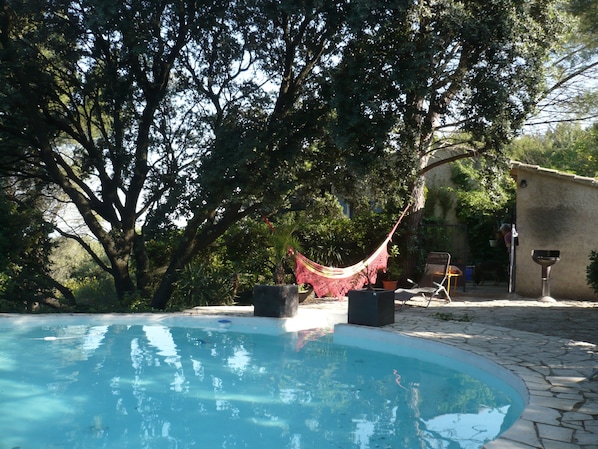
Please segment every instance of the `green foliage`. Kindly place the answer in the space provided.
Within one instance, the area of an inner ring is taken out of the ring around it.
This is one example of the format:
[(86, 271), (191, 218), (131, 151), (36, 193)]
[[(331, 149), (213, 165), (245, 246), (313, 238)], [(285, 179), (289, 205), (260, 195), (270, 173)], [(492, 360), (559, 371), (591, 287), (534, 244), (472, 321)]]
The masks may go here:
[(273, 278), (274, 284), (280, 285), (285, 284), (285, 275), (287, 271), (285, 267), (291, 259), (294, 250), (301, 252), (301, 247), (299, 241), (295, 235), (298, 228), (298, 224), (293, 222), (290, 216), (285, 214), (286, 221), (279, 221), (274, 224), (268, 221), (269, 232), (267, 240), (271, 256), (269, 264), (273, 266)]
[(546, 139), (542, 136), (538, 135), (523, 135), (513, 140), (507, 148), (507, 152), (512, 159), (526, 164), (542, 166), (548, 168), (552, 167), (552, 163), (550, 161), (550, 155), (552, 152), (552, 146), (553, 142), (549, 139)]
[(451, 313), (444, 313), (438, 312), (432, 316), (436, 318), (443, 321), (451, 321), (468, 322), (472, 322), (472, 318), (466, 313), (464, 315), (460, 316), (456, 316)]
[(346, 261), (353, 258), (352, 254), (355, 250), (355, 237), (353, 234), (353, 224), (349, 218), (344, 218), (330, 219), (308, 223), (302, 230), (300, 237), (303, 242), (304, 254), (309, 258), (321, 264), (329, 266), (342, 266), (347, 265)]
[(153, 269), (158, 271), (167, 266), (171, 259), (178, 243), (181, 238), (181, 230), (169, 230), (169, 231), (161, 233), (149, 235), (146, 241), (146, 246), (147, 256), (151, 262)]
[(579, 20), (579, 30), (584, 33), (583, 37), (587, 38), (591, 37), (598, 38), (598, 4), (592, 0), (571, 0), (567, 2), (567, 7)]
[(517, 139), (510, 145), (509, 152), (512, 158), (524, 163), (550, 168), (583, 176), (594, 177), (598, 175), (598, 123), (584, 129), (579, 124), (561, 123), (552, 130), (547, 130), (544, 135), (528, 136), (523, 136)]
[(495, 238), (501, 223), (506, 222), (512, 222), (515, 209), (515, 185), (506, 168), (500, 164), (480, 159), (456, 162), (454, 166), (452, 179), (456, 186), (457, 202), (457, 216), (461, 222), (468, 226), (468, 243), (473, 263), (486, 259), (504, 258), (507, 252), (502, 248), (496, 249), (489, 246), (488, 241)]
[[(55, 248), (51, 255), (52, 277), (72, 292), (76, 303), (72, 305), (78, 311), (108, 312), (117, 310), (126, 312), (126, 306), (118, 299), (112, 278), (106, 271), (102, 270), (87, 251), (77, 242), (71, 239), (61, 237), (54, 240)], [(101, 252), (98, 242), (90, 238), (84, 238), (85, 243), (97, 253)]]
[(404, 199), (409, 193), (410, 188), (418, 163), (413, 158), (413, 154), (407, 151), (396, 153), (392, 148), (392, 143), (388, 142), (385, 150), (376, 155), (375, 159), (371, 161), (360, 157), (353, 162), (350, 158), (344, 166), (339, 162), (333, 175), (329, 177), (334, 186), (335, 192), (346, 201), (351, 204), (352, 215), (358, 216), (363, 214), (368, 215), (372, 210), (385, 211), (400, 209), (404, 203)]
[(357, 2), (356, 10), (362, 12), (358, 19), (348, 23), (357, 38), (344, 47), (334, 99), (338, 117), (338, 138), (342, 146), (368, 148), (367, 157), (391, 146), (404, 164), (417, 170), (421, 161), (426, 162), (431, 149), (424, 141), (432, 142), (437, 126), (457, 130), (462, 137), (458, 146), (439, 135), (438, 148), (451, 145), (454, 152), (473, 150), (481, 152), (498, 151), (515, 134), (542, 94), (545, 58), (554, 42), (565, 30), (559, 19), (558, 1), (541, 1), (521, 2), (499, 1), (435, 2)]
[(54, 296), (54, 289), (49, 274), (49, 256), (53, 245), (49, 236), (51, 229), (43, 219), (42, 213), (37, 207), (35, 198), (24, 195), (9, 195), (9, 190), (3, 188), (0, 197), (0, 215), (2, 219), (0, 223), (0, 299), (4, 303), (3, 310), (32, 311), (35, 303), (44, 303)]
[(272, 282), (272, 267), (270, 263), (271, 251), (267, 243), (269, 229), (263, 220), (247, 218), (232, 226), (211, 250), (218, 250), (223, 260), (227, 260), (233, 266), (243, 282), (240, 286), (239, 291), (242, 296), (252, 295), (253, 284), (262, 284)]
[(591, 251), (589, 258), (590, 262), (586, 269), (586, 277), (587, 283), (598, 297), (598, 251)]
[[(388, 233), (394, 225), (398, 217), (386, 213), (371, 211), (359, 215), (351, 220), (352, 228), (350, 235), (353, 244), (345, 262), (349, 265), (357, 262), (375, 251), (386, 237)], [(395, 240), (399, 239), (395, 236)]]
[(106, 273), (101, 273), (97, 275), (90, 274), (86, 275), (81, 274), (71, 278), (65, 282), (65, 286), (71, 290), (76, 299), (76, 310), (79, 312), (97, 312), (128, 311), (118, 302), (114, 285), (110, 277)]
[(441, 213), (441, 217), (443, 220), (447, 218), (448, 213), (454, 206), (454, 193), (452, 188), (448, 187), (442, 187), (438, 188), (428, 188), (426, 196), (426, 208), (425, 212), (428, 217), (438, 209)]
[[(64, 283), (75, 280), (76, 281), (86, 279), (88, 280), (101, 278), (103, 272), (92, 258), (82, 247), (79, 243), (71, 239), (60, 237), (54, 239), (55, 247), (51, 255), (52, 275), (57, 281)], [(85, 239), (86, 244), (98, 250), (96, 242), (89, 238)], [(87, 283), (83, 280), (82, 284)]]
[(297, 233), (297, 237), (301, 244), (302, 252), (309, 258), (325, 265), (334, 266), (342, 266), (346, 256), (347, 241), (350, 237), (351, 220), (343, 213), (343, 209), (337, 197), (329, 193), (325, 193), (311, 199), (306, 205), (304, 209), (297, 214), (301, 222), (301, 226)]
[(237, 274), (232, 269), (229, 264), (223, 263), (216, 258), (209, 260), (198, 260), (187, 266), (181, 275), (176, 285), (176, 289), (173, 295), (170, 307), (173, 309), (182, 309), (197, 306), (222, 305), (229, 305), (233, 303), (236, 291)]
[[(208, 253), (228, 229), (247, 217), (262, 213), (272, 216), (287, 205), (289, 197), (309, 197), (334, 183), (356, 203), (360, 214), (373, 207), (389, 210), (398, 205), (409, 184), (425, 170), (439, 127), (462, 130), (469, 138), (456, 150), (498, 151), (517, 131), (541, 94), (544, 59), (562, 30), (556, 0), (504, 1), (383, 2), (328, 1), (166, 2), (160, 9), (139, 1), (91, 0), (79, 3), (68, 0), (7, 1), (3, 13), (7, 23), (0, 46), (0, 148), (12, 161), (1, 168), (10, 175), (44, 180), (63, 190), (64, 200), (74, 204), (107, 256), (119, 300), (139, 292), (153, 296), (152, 305), (165, 308), (178, 276), (198, 255)], [(181, 222), (186, 222), (167, 260), (147, 249), (138, 232), (147, 230), (150, 239)], [(353, 244), (336, 245), (348, 260), (366, 253), (380, 236), (356, 226)]]
[(336, 266), (347, 266), (358, 262), (378, 248), (394, 224), (397, 217), (389, 214), (368, 210), (350, 219), (342, 216), (335, 219), (325, 218), (312, 221), (301, 229), (300, 238), (303, 242), (306, 257), (325, 265)]

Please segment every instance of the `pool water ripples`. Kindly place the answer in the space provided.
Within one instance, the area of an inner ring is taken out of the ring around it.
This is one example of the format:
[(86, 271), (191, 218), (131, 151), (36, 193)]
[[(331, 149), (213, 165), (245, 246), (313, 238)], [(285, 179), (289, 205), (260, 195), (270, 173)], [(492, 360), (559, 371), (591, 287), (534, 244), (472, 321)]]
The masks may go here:
[(506, 385), (428, 360), (369, 350), (335, 342), (330, 333), (321, 329), (304, 330), (275, 336), (254, 332), (236, 332), (235, 321), (204, 327), (180, 327), (172, 323), (145, 323), (59, 324), (6, 327), (0, 331), (0, 447), (32, 448), (206, 448), (310, 449), (315, 448), (418, 448), (425, 447), (477, 449), (500, 434), (518, 418), (523, 408), (522, 400)]

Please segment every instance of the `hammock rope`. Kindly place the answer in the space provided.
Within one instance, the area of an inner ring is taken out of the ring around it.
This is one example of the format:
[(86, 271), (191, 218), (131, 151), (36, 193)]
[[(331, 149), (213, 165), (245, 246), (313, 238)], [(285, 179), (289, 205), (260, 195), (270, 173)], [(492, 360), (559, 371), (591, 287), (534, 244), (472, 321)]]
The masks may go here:
[(378, 271), (386, 271), (389, 256), (387, 246), (407, 212), (411, 204), (407, 204), (396, 223), (380, 246), (367, 258), (353, 265), (342, 268), (323, 266), (309, 259), (299, 252), (295, 252), (295, 276), (298, 284), (311, 284), (317, 296), (322, 297), (328, 295), (342, 299), (349, 290), (361, 288), (365, 285), (376, 283)]

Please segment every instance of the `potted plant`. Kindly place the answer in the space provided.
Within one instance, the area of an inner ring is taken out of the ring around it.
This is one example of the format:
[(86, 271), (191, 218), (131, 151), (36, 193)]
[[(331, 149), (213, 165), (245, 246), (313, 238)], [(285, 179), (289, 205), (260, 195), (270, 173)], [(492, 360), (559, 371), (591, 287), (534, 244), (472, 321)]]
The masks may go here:
[(294, 250), (300, 250), (298, 240), (293, 236), (297, 226), (290, 224), (280, 224), (275, 227), (266, 219), (269, 229), (268, 243), (270, 248), (271, 256), (270, 261), (273, 285), (255, 285), (253, 293), (254, 316), (283, 318), (295, 316), (298, 310), (299, 296), (299, 285), (287, 283), (287, 265), (292, 258)]
[(376, 273), (372, 273), (372, 270), (368, 266), (361, 275), (366, 276), (367, 280), (365, 288), (350, 290), (348, 293), (348, 324), (354, 324), (372, 326), (377, 327), (395, 323), (395, 315), (394, 290), (374, 288), (373, 283)]
[(382, 280), (382, 288), (386, 290), (391, 290), (393, 291), (397, 289), (398, 284), (398, 280), (393, 277), (387, 272), (388, 278)]
[(395, 257), (399, 254), (398, 246), (393, 244), (389, 250), (389, 257), (386, 272), (382, 277), (382, 288), (389, 290), (393, 290), (393, 291), (397, 289), (398, 281), (401, 273), (401, 269)]

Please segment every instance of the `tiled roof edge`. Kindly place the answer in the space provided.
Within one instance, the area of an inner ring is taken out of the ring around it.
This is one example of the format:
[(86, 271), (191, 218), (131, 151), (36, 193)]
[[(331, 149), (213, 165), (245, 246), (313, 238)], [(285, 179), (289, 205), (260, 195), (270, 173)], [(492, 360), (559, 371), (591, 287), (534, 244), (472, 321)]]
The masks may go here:
[(552, 169), (544, 168), (537, 165), (533, 165), (522, 163), (517, 161), (511, 160), (510, 164), (512, 168), (529, 172), (536, 172), (540, 173), (544, 175), (562, 178), (573, 181), (598, 187), (598, 179), (590, 177), (579, 176), (574, 174), (567, 173)]

